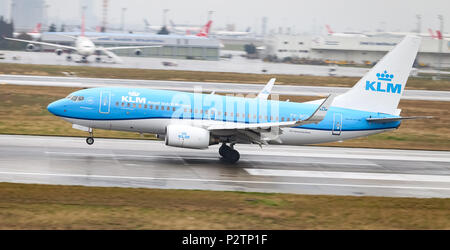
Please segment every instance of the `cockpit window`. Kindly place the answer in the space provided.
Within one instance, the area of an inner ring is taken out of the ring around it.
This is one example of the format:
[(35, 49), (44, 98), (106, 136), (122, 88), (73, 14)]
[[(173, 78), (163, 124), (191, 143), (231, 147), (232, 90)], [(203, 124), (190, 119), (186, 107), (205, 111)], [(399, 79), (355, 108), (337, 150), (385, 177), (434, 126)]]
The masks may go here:
[(84, 97), (82, 96), (74, 96), (70, 95), (66, 97), (66, 98), (71, 100), (75, 102), (79, 101), (83, 101), (84, 99)]

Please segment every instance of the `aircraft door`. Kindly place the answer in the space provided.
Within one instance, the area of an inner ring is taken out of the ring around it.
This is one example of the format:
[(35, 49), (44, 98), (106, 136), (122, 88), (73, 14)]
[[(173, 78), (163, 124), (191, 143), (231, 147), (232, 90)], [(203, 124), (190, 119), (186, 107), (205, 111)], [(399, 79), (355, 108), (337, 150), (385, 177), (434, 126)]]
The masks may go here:
[(110, 113), (110, 109), (111, 93), (108, 91), (102, 91), (100, 94), (100, 103), (99, 112), (104, 114), (108, 114)]
[(340, 135), (342, 130), (342, 114), (340, 113), (334, 113), (333, 122), (332, 135)]

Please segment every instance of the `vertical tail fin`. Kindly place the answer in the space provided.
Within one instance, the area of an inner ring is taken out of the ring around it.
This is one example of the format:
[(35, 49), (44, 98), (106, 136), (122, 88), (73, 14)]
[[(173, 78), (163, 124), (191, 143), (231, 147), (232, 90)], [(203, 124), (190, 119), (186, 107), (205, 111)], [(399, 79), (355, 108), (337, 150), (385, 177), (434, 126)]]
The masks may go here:
[(391, 114), (397, 114), (397, 107), (404, 90), (405, 86), (418, 51), (421, 39), (414, 36), (406, 36), (403, 40), (379, 61), (364, 77), (360, 79), (354, 87), (345, 93), (335, 98), (332, 106), (358, 110)]
[(208, 37), (209, 32), (211, 24), (212, 24), (212, 23), (211, 19), (210, 21), (208, 21), (206, 25), (202, 28), (200, 32), (196, 34), (197, 36), (204, 37)]

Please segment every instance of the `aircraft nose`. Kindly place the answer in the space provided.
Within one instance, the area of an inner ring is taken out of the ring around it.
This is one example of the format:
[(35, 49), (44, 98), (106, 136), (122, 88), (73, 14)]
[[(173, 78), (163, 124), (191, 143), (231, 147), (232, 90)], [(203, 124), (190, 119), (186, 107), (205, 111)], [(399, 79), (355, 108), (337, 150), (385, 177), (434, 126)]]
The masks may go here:
[(47, 110), (51, 113), (55, 115), (60, 115), (62, 113), (63, 105), (63, 100), (58, 100), (56, 101), (51, 103), (47, 106)]

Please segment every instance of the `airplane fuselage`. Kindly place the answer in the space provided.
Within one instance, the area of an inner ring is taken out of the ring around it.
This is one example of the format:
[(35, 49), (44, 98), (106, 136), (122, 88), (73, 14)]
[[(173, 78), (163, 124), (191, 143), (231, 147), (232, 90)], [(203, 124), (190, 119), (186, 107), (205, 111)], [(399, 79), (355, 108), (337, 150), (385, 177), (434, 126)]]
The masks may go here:
[(94, 54), (96, 50), (96, 46), (95, 45), (88, 37), (80, 36), (76, 38), (75, 43), (76, 53), (82, 56), (87, 57)]
[[(159, 134), (163, 136), (166, 132), (166, 127), (171, 124), (180, 124), (198, 127), (205, 127), (218, 124), (237, 123), (266, 123), (303, 120), (310, 116), (317, 108), (317, 104), (286, 102), (253, 98), (234, 97), (161, 90), (128, 88), (94, 88), (77, 91), (65, 98), (50, 104), (47, 109), (52, 113), (71, 123), (91, 128)], [(330, 107), (324, 119), (319, 124), (310, 124), (286, 128), (281, 128), (279, 139), (269, 142), (291, 145), (302, 145), (337, 141), (379, 133), (398, 128), (401, 122), (397, 121), (385, 123), (369, 123), (365, 118), (398, 117), (392, 115), (333, 107)], [(224, 137), (232, 135), (236, 131), (215, 131), (214, 137)]]

